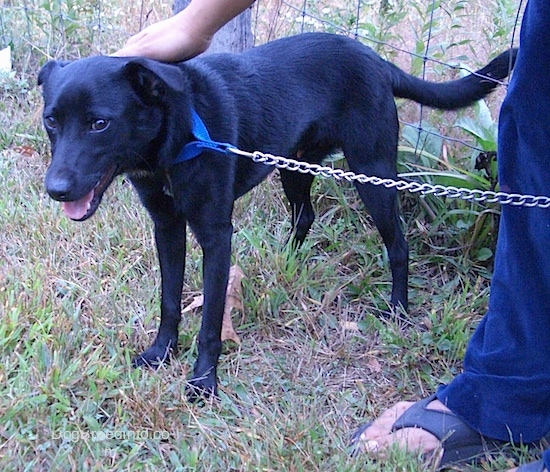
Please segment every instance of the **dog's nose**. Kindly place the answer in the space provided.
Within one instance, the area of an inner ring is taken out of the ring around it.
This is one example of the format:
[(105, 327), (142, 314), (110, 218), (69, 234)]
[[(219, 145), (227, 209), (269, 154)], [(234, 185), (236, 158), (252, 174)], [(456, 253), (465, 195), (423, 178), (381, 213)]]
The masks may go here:
[(68, 201), (72, 185), (69, 179), (61, 176), (47, 175), (46, 178), (46, 189), (51, 198), (58, 201)]

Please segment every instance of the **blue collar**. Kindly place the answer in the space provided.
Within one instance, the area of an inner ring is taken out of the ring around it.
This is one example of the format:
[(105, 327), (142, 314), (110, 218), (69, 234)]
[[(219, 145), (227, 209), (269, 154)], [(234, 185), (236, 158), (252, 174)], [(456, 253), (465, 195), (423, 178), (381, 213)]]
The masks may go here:
[(192, 127), (191, 131), (196, 140), (186, 144), (172, 163), (172, 164), (176, 164), (190, 160), (197, 156), (206, 150), (211, 150), (222, 153), (227, 154), (229, 153), (229, 148), (234, 148), (232, 144), (216, 142), (212, 140), (204, 123), (194, 109), (191, 109), (192, 119)]

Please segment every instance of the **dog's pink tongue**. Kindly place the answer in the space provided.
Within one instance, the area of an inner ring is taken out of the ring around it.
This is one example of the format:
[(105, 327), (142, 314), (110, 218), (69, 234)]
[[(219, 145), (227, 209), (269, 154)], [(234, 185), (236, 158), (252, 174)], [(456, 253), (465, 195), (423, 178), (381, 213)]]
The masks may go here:
[(79, 220), (85, 216), (89, 208), (89, 204), (92, 200), (94, 195), (94, 191), (92, 189), (86, 196), (81, 199), (77, 201), (67, 202), (63, 202), (62, 206), (65, 213), (68, 217), (74, 220)]

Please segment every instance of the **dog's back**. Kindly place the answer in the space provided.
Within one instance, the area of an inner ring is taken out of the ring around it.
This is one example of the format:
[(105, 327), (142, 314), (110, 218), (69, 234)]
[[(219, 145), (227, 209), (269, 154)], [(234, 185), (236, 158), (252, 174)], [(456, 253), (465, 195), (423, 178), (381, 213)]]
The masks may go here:
[[(504, 52), (481, 70), (458, 80), (436, 83), (415, 78), (378, 56), (373, 50), (359, 42), (342, 36), (320, 33), (309, 33), (282, 39), (248, 50), (240, 54), (222, 54), (200, 57), (185, 64), (197, 74), (216, 84), (215, 90), (225, 89), (216, 102), (224, 104), (227, 108), (222, 114), (228, 113), (237, 117), (239, 133), (237, 145), (248, 151), (258, 150), (292, 156), (309, 145), (328, 153), (343, 145), (341, 137), (349, 125), (343, 117), (353, 115), (375, 127), (376, 123), (395, 119), (394, 96), (411, 99), (428, 106), (443, 109), (463, 108), (484, 97), (499, 85), (499, 81), (507, 76), (515, 62), (516, 50)], [(282, 141), (296, 143), (292, 148), (281, 148), (281, 134), (290, 137)]]

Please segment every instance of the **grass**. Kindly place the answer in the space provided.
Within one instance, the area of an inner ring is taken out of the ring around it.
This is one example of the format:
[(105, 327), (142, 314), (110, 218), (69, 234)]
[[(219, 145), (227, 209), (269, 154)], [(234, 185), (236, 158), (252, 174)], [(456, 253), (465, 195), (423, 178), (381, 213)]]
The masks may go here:
[[(42, 180), (48, 161), (48, 146), (40, 125), (40, 100), (31, 75), (17, 74), (0, 82), (0, 178), (5, 189), (0, 196), (0, 358), (0, 469), (10, 471), (70, 470), (309, 471), (421, 471), (427, 468), (416, 455), (393, 449), (383, 463), (349, 456), (348, 440), (352, 430), (398, 400), (423, 397), (459, 372), (466, 344), (487, 303), (490, 263), (472, 258), (467, 244), (469, 228), (452, 225), (453, 219), (442, 213), (434, 220), (418, 197), (403, 196), (404, 224), (411, 247), (410, 313), (387, 318), (378, 315), (387, 305), (390, 290), (388, 258), (351, 185), (318, 179), (313, 192), (318, 218), (304, 246), (296, 254), (284, 245), (289, 231), (289, 216), (276, 174), (236, 204), (233, 259), (245, 272), (243, 292), (244, 309), (233, 318), (243, 344), (226, 343), (219, 367), (220, 399), (200, 405), (187, 402), (184, 385), (195, 357), (201, 310), (183, 318), (180, 333), (180, 353), (172, 363), (156, 372), (130, 369), (130, 358), (148, 346), (157, 328), (160, 274), (156, 263), (152, 226), (128, 184), (121, 178), (110, 188), (98, 213), (88, 223), (71, 223), (44, 193)], [(201, 291), (200, 252), (193, 238), (189, 237), (184, 304)], [(519, 448), (482, 463), (477, 470), (500, 470), (531, 454)]]
[[(5, 150), (2, 157), (1, 179), (14, 187), (0, 203), (4, 229), (1, 245), (4, 256), (1, 297), (3, 316), (0, 350), (4, 361), (0, 370), (3, 396), (0, 404), (5, 453), (0, 461), (7, 470), (113, 468), (145, 469), (200, 464), (199, 470), (314, 470), (324, 467), (353, 470), (356, 465), (346, 454), (346, 437), (363, 414), (366, 397), (377, 393), (377, 382), (382, 382), (395, 360), (385, 364), (383, 352), (400, 353), (399, 338), (394, 326), (365, 313), (370, 309), (353, 291), (346, 294), (344, 272), (355, 281), (359, 277), (337, 260), (348, 255), (316, 250), (314, 241), (324, 234), (314, 235), (303, 254), (294, 255), (280, 245), (284, 232), (277, 223), (283, 211), (281, 199), (273, 199), (279, 208), (257, 203), (259, 192), (275, 192), (271, 181), (240, 205), (239, 227), (235, 234), (236, 260), (247, 272), (244, 297), (246, 306), (239, 329), (244, 344), (226, 346), (220, 369), (222, 400), (203, 406), (189, 404), (184, 395), (185, 380), (193, 357), (199, 314), (184, 319), (180, 339), (182, 352), (171, 366), (156, 372), (129, 369), (129, 358), (149, 343), (156, 325), (158, 278), (150, 225), (126, 183), (117, 182), (92, 224), (76, 225), (66, 221), (58, 207), (43, 196), (41, 181), (45, 160)], [(190, 239), (190, 264), (186, 296), (191, 297), (199, 290), (198, 251)], [(362, 331), (344, 331), (340, 321), (361, 321)], [(381, 289), (375, 296), (384, 298), (387, 282), (380, 268), (376, 268)], [(380, 344), (379, 335), (394, 340), (385, 347)], [(361, 235), (355, 232), (356, 246)]]
[[(237, 209), (234, 248), (235, 261), (245, 270), (244, 309), (235, 319), (243, 345), (226, 344), (219, 369), (221, 400), (200, 406), (189, 403), (185, 397), (185, 381), (194, 358), (200, 313), (183, 318), (180, 338), (181, 352), (172, 365), (155, 372), (130, 369), (130, 358), (150, 343), (157, 323), (159, 277), (152, 239), (152, 227), (128, 185), (121, 180), (112, 187), (96, 217), (83, 225), (67, 221), (56, 204), (44, 197), (41, 180), (47, 162), (43, 157), (6, 150), (1, 157), (1, 179), (10, 186), (0, 201), (0, 212), (4, 226), (0, 246), (3, 253), (0, 339), (2, 394), (0, 398), (3, 450), (0, 463), (5, 470), (145, 470), (160, 469), (203, 470), (424, 470), (418, 461), (397, 451), (383, 467), (349, 457), (346, 440), (357, 425), (399, 399), (420, 397), (457, 374), (470, 331), (485, 309), (487, 290), (486, 271), (464, 270), (453, 257), (427, 253), (412, 233), (412, 308), (409, 315), (393, 319), (379, 318), (377, 309), (387, 304), (389, 274), (378, 238), (365, 215), (352, 209), (357, 204), (349, 189), (324, 180), (317, 184), (321, 214), (309, 240), (297, 255), (282, 246), (289, 226), (276, 176), (240, 201)], [(191, 237), (185, 297), (190, 299), (200, 291), (199, 252)], [(334, 207), (333, 202), (349, 198), (349, 208)]]

